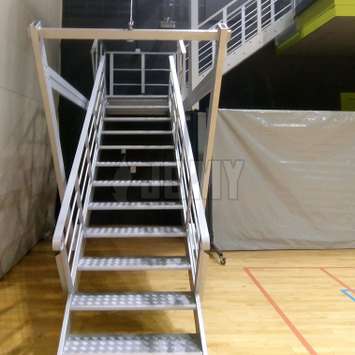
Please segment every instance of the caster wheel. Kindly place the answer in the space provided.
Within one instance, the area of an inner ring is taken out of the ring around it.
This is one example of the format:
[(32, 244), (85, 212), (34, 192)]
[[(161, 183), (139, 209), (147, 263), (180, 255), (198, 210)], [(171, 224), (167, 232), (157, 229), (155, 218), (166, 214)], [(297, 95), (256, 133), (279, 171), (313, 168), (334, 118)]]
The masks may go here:
[(219, 261), (220, 265), (224, 265), (222, 266), (226, 265), (226, 259), (223, 255), (219, 255)]

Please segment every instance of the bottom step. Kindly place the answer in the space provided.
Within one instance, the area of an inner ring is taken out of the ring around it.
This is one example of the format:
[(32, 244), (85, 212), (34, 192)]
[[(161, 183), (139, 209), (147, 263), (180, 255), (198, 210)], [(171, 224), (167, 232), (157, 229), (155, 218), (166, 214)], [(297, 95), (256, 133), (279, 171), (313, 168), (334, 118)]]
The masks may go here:
[(66, 342), (64, 352), (65, 355), (76, 355), (80, 354), (84, 355), (115, 354), (166, 354), (170, 354), (181, 355), (185, 354), (194, 355), (202, 355), (201, 344), (198, 335), (192, 334), (181, 334), (167, 335), (169, 334), (155, 335), (148, 334), (146, 335), (124, 335), (102, 336), (69, 336)]

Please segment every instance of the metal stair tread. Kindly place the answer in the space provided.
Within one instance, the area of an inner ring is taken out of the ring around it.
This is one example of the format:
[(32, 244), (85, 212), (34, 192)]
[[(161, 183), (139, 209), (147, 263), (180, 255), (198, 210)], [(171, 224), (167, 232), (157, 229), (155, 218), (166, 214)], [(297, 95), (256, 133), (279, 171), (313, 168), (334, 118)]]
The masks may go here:
[(177, 162), (161, 161), (156, 161), (152, 162), (146, 161), (114, 161), (108, 162), (104, 161), (106, 162), (97, 162), (96, 165), (98, 167), (172, 167), (177, 166)]
[(168, 109), (169, 107), (169, 105), (148, 105), (150, 104), (138, 105), (134, 104), (130, 105), (125, 105), (119, 104), (117, 105), (113, 104), (109, 104), (105, 107), (108, 109)]
[(156, 186), (179, 186), (179, 181), (173, 180), (95, 180), (92, 184), (93, 187), (100, 187), (131, 186), (136, 187), (143, 186), (141, 187)]
[(202, 350), (200, 338), (197, 334), (157, 334), (125, 335), (84, 335), (80, 336), (76, 335), (71, 335), (67, 338), (64, 349), (64, 355), (102, 354), (109, 355), (124, 353), (122, 354), (139, 354), (143, 355), (154, 354), (164, 354), (171, 353), (177, 355), (189, 354), (190, 355), (202, 355)]
[(170, 149), (174, 149), (174, 145), (100, 145), (99, 149), (104, 150), (152, 150), (156, 150), (163, 149), (161, 150)]
[(183, 207), (181, 203), (171, 202), (91, 202), (88, 206), (89, 210), (147, 210), (155, 210), (159, 209), (166, 210), (182, 209)]
[(190, 269), (190, 264), (187, 258), (175, 256), (176, 257), (83, 257), (79, 260), (78, 269), (80, 271), (116, 271), (121, 270), (125, 271), (140, 270), (149, 270), (178, 269)]
[(78, 293), (73, 295), (70, 307), (71, 311), (118, 311), (141, 310), (161, 310), (196, 309), (196, 303), (192, 292), (143, 292), (141, 293), (125, 292), (123, 293)]
[(102, 130), (101, 134), (104, 135), (167, 135), (172, 134), (172, 131), (170, 130)]
[(165, 116), (158, 117), (158, 116), (136, 116), (128, 117), (130, 116), (126, 117), (104, 117), (104, 121), (107, 122), (150, 122), (169, 122), (171, 121), (171, 117)]
[(97, 238), (132, 237), (175, 237), (186, 237), (186, 231), (184, 227), (174, 226), (132, 226), (128, 227), (90, 227), (85, 229), (85, 238)]

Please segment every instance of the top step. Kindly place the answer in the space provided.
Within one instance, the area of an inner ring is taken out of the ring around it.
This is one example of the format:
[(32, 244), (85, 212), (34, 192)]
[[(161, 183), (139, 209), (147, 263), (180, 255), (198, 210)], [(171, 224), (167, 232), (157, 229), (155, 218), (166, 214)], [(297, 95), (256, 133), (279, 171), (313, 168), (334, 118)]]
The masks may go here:
[(159, 96), (137, 95), (130, 95), (126, 96), (120, 95), (122, 96), (108, 96), (107, 100), (107, 104), (106, 113), (109, 115), (149, 115), (153, 116), (164, 115), (168, 115), (169, 111), (168, 98), (167, 96)]

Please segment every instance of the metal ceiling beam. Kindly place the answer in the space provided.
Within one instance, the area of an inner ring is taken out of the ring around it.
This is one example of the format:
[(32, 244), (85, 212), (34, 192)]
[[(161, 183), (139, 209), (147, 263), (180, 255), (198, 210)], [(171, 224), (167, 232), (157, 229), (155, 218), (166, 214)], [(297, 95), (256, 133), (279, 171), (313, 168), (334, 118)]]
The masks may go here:
[(209, 30), (172, 30), (150, 29), (136, 29), (132, 30), (122, 29), (106, 29), (84, 28), (39, 28), (38, 31), (40, 36), (44, 39), (55, 39), (59, 40), (63, 39), (72, 40), (136, 40), (173, 41), (177, 41), (181, 40), (190, 41), (213, 41), (219, 39), (219, 32), (217, 29)]

